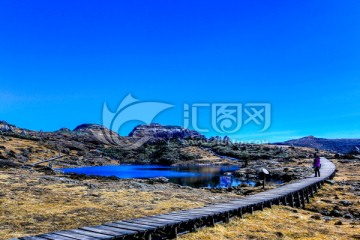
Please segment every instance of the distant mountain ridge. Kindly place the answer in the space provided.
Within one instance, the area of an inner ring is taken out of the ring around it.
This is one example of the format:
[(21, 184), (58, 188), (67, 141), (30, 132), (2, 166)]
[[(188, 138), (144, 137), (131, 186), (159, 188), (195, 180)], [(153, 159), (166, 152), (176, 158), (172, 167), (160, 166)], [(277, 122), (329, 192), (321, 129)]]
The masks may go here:
[(276, 143), (274, 144), (281, 145), (285, 145), (301, 147), (315, 148), (320, 150), (324, 150), (331, 151), (344, 154), (353, 153), (360, 153), (359, 148), (360, 150), (360, 139), (333, 139), (321, 138), (317, 138), (313, 136), (309, 136), (298, 139), (290, 140), (284, 142)]

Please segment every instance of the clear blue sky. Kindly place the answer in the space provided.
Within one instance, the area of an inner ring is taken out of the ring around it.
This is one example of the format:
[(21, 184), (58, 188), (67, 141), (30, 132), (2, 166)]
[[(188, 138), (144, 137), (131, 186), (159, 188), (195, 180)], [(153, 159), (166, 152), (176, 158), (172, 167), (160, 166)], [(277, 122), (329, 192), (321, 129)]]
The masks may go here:
[(360, 0), (280, 1), (135, 1), (67, 1), (41, 1), (33, 0), (6, 1), (2, 0), (0, 6), (0, 118), (16, 125), (30, 129), (51, 131), (64, 127), (73, 128), (82, 123), (102, 123), (102, 106), (106, 101), (112, 110), (116, 109), (120, 101), (128, 94), (145, 101), (158, 101), (174, 104), (174, 108), (163, 112), (154, 120), (164, 124), (182, 125), (182, 104), (228, 102), (267, 102), (272, 104), (272, 123), (270, 129), (260, 135), (252, 128), (243, 128), (231, 137), (238, 139), (261, 139), (276, 141), (309, 135), (321, 137), (360, 137)]

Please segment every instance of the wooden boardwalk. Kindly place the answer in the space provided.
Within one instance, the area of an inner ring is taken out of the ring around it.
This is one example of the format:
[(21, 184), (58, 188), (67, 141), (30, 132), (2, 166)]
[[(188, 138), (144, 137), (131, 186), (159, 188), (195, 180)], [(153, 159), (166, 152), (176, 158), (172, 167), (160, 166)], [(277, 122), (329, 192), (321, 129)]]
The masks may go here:
[(198, 228), (208, 226), (213, 226), (219, 222), (229, 222), (231, 218), (236, 216), (241, 217), (246, 213), (251, 213), (257, 210), (262, 210), (273, 205), (288, 205), (294, 207), (304, 207), (306, 203), (309, 203), (309, 198), (312, 197), (323, 184), (325, 180), (330, 179), (335, 175), (335, 165), (325, 158), (321, 158), (321, 177), (317, 177), (311, 176), (294, 183), (285, 185), (275, 189), (260, 193), (244, 198), (220, 204), (216, 204), (194, 209), (174, 212), (128, 220), (108, 223), (96, 226), (84, 227), (77, 229), (60, 231), (29, 237), (23, 237), (18, 239), (27, 240), (88, 240), (111, 239), (171, 239), (176, 238), (178, 234), (194, 231)]

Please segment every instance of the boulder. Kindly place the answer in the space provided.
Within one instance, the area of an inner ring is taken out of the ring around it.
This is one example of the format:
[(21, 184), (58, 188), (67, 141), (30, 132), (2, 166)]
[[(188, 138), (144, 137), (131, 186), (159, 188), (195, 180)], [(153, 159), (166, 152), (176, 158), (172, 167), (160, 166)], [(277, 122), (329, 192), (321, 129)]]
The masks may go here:
[(333, 180), (325, 180), (325, 183), (332, 185), (334, 185), (336, 182)]
[(342, 221), (339, 220), (335, 222), (334, 225), (342, 225), (343, 224)]
[(316, 220), (320, 220), (321, 219), (321, 215), (317, 214), (310, 217)]
[(353, 204), (353, 203), (347, 200), (342, 200), (338, 203), (340, 203), (345, 206), (349, 206)]
[(151, 183), (157, 182), (160, 183), (165, 183), (169, 182), (169, 179), (165, 177), (155, 177), (157, 178), (152, 178), (148, 180), (150, 184)]
[(341, 217), (344, 215), (338, 210), (334, 209), (330, 212), (330, 216), (337, 217)]
[(17, 163), (11, 161), (5, 160), (1, 160), (0, 158), (0, 168), (13, 168), (21, 166)]

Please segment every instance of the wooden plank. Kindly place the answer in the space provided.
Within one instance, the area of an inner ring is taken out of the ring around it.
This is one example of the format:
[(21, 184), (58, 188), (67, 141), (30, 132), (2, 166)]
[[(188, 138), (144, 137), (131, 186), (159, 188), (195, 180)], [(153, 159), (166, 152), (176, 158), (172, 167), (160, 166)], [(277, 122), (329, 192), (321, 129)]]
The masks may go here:
[(193, 212), (187, 211), (189, 212), (179, 213), (170, 213), (166, 215), (173, 216), (191, 216), (192, 218), (196, 218), (196, 219), (200, 218), (204, 216), (204, 214), (200, 213)]
[[(238, 206), (234, 203), (229, 203), (229, 205), (227, 206), (221, 205), (223, 206), (213, 205), (214, 206), (209, 206), (205, 208), (197, 210), (193, 210), (196, 211), (210, 211), (215, 212), (219, 210), (220, 209), (224, 210), (225, 211), (230, 211), (235, 210), (240, 206)], [(191, 209), (190, 211), (192, 211)]]
[(228, 203), (220, 204), (209, 205), (203, 208), (203, 209), (207, 209), (210, 208), (210, 209), (216, 207), (223, 207), (225, 209), (231, 209), (233, 206), (233, 208), (236, 207), (235, 205), (230, 202), (226, 202)]
[(176, 225), (183, 223), (186, 223), (190, 221), (194, 221), (194, 220), (198, 219), (198, 217), (187, 215), (178, 215), (173, 217), (171, 216), (159, 216), (161, 217), (157, 216), (153, 218), (168, 219), (166, 220), (181, 221), (173, 224)]
[[(148, 229), (137, 227), (136, 227), (122, 224), (110, 223), (105, 225), (103, 225), (109, 228), (116, 229), (120, 230), (118, 231), (124, 230), (128, 230), (138, 233), (142, 233), (148, 231)], [(155, 227), (154, 229), (156, 229)]]
[(183, 218), (177, 217), (178, 218), (164, 217), (160, 217), (157, 216), (153, 218), (156, 219), (163, 219), (172, 221), (172, 225), (178, 225), (184, 223), (186, 223), (194, 219), (191, 218), (191, 216), (181, 217)]
[(52, 233), (58, 235), (68, 237), (75, 239), (82, 240), (99, 240), (99, 238), (91, 237), (78, 234), (74, 233), (75, 232), (63, 231), (60, 231)]
[(189, 219), (188, 218), (188, 216), (183, 214), (171, 214), (173, 215), (167, 214), (162, 214), (154, 216), (151, 217), (162, 218), (173, 220)]
[(210, 210), (217, 210), (217, 209), (225, 211), (235, 211), (239, 209), (239, 206), (234, 203), (232, 204), (227, 205), (229, 206), (218, 206), (214, 205), (211, 209), (210, 207)]
[(170, 226), (170, 223), (172, 223), (172, 221), (161, 220), (151, 220), (142, 218), (138, 218), (136, 219), (124, 220), (124, 222), (140, 224), (143, 224), (153, 226), (161, 226), (159, 227), (166, 226)]
[(135, 231), (125, 230), (125, 229), (122, 231), (119, 230), (119, 231), (110, 230), (105, 228), (103, 228), (100, 226), (95, 226), (91, 227), (85, 227), (79, 228), (82, 230), (94, 232), (107, 235), (121, 237), (119, 236), (124, 236), (134, 234), (138, 233)]
[(119, 237), (121, 235), (125, 236), (129, 235), (133, 235), (139, 233), (137, 232), (141, 232), (142, 231), (132, 229), (118, 228), (112, 227), (110, 226), (100, 225), (96, 227), (99, 229), (100, 229), (112, 231), (119, 233), (121, 233), (116, 236)]
[(171, 219), (159, 218), (155, 216), (151, 216), (153, 217), (147, 217), (145, 221), (150, 221), (150, 222), (154, 221), (158, 221), (157, 222), (166, 224), (171, 225), (179, 224), (183, 222), (185, 220), (183, 219)]
[(196, 212), (191, 212), (179, 214), (182, 215), (187, 216), (191, 216), (192, 219), (188, 221), (194, 220), (195, 221), (199, 219), (204, 218), (215, 214), (212, 212), (198, 212), (194, 211)]
[(262, 196), (260, 197), (267, 196), (265, 197), (270, 196), (282, 196), (283, 194), (276, 192), (265, 192), (257, 194), (257, 196)]
[[(138, 220), (144, 223), (159, 224), (157, 225), (166, 226), (171, 226), (175, 224), (178, 224), (182, 222), (181, 220), (174, 220), (166, 219), (156, 218), (155, 216), (151, 216), (151, 217), (142, 218), (138, 219), (131, 219), (134, 220)], [(128, 222), (127, 220), (126, 222)]]
[(104, 226), (114, 227), (127, 229), (135, 231), (153, 231), (159, 228), (157, 227), (156, 227), (140, 224), (125, 222), (113, 222), (111, 223), (105, 223)]
[(46, 240), (46, 238), (44, 238), (35, 236), (33, 237), (23, 237), (19, 239), (26, 240)]
[(213, 206), (213, 208), (219, 208), (230, 211), (233, 211), (239, 209), (243, 205), (245, 204), (233, 203), (227, 203), (229, 204), (224, 205), (226, 204), (220, 206), (216, 205)]
[(239, 208), (248, 206), (255, 205), (255, 204), (251, 202), (247, 203), (241, 202), (231, 201), (233, 202), (230, 202), (235, 210)]
[(239, 208), (235, 206), (234, 206), (227, 208), (223, 207), (213, 206), (212, 208), (202, 209), (204, 210), (191, 211), (191, 213), (199, 213), (203, 212), (216, 213), (214, 214), (221, 212), (226, 212), (235, 211)]
[(154, 218), (158, 218), (171, 220), (178, 221), (187, 221), (192, 219), (192, 216), (188, 215), (171, 215), (173, 216), (169, 215), (156, 215), (158, 216), (154, 216)]
[[(219, 205), (212, 205), (205, 207), (201, 209), (198, 210), (212, 210), (218, 208), (223, 208), (225, 210), (230, 210), (238, 207), (234, 205), (236, 204), (233, 204), (229, 202), (230, 203)], [(190, 209), (189, 211), (191, 211)]]
[(77, 229), (73, 229), (68, 231), (71, 232), (86, 236), (92, 237), (100, 239), (114, 239), (114, 236), (102, 234), (88, 231)]
[(237, 207), (227, 208), (218, 207), (214, 207), (210, 209), (207, 209), (195, 211), (192, 213), (210, 213), (207, 215), (213, 215), (220, 214), (224, 212), (236, 211), (238, 209)]
[(42, 237), (50, 240), (74, 240), (74, 238), (67, 237), (63, 236), (61, 236), (54, 234), (50, 233), (48, 234), (44, 234), (38, 235), (38, 237)]
[(158, 222), (154, 221), (152, 222), (140, 219), (134, 219), (132, 220), (127, 220), (123, 222), (125, 222), (139, 224), (147, 225), (150, 226), (163, 228), (168, 226), (172, 226), (174, 224), (169, 224), (166, 222)]
[(252, 201), (249, 203), (258, 203), (264, 200), (265, 199), (267, 199), (265, 197), (261, 196), (254, 196), (254, 197), (247, 199)]
[(201, 209), (199, 210), (194, 210), (190, 212), (193, 213), (209, 213), (209, 215), (214, 215), (218, 214), (222, 211), (226, 211), (222, 209)]
[(137, 228), (148, 230), (148, 231), (155, 230), (158, 228), (156, 227), (155, 227), (143, 224), (137, 223), (133, 223), (121, 221), (117, 222), (112, 222), (115, 224), (126, 225), (134, 227), (139, 227)]
[(166, 218), (168, 219), (164, 218), (158, 218), (158, 216), (156, 215), (154, 216), (149, 216), (145, 218), (142, 219), (148, 221), (152, 221), (165, 222), (171, 224), (178, 224), (182, 222), (182, 219), (174, 219)]

